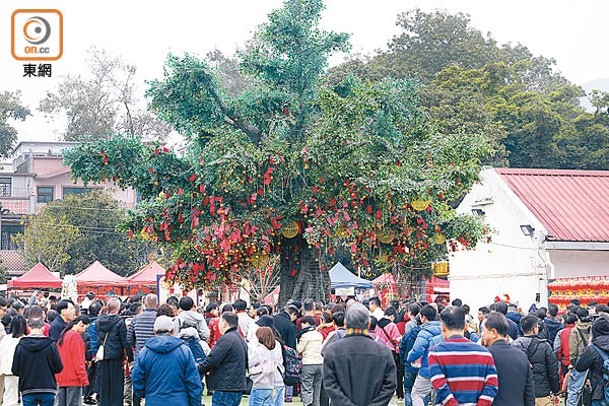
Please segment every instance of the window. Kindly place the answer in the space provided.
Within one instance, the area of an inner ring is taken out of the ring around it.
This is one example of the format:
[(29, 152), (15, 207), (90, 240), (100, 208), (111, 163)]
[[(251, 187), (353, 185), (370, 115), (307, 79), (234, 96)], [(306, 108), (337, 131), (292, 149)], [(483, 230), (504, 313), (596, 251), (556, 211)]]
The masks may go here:
[(11, 197), (12, 181), (13, 180), (9, 177), (4, 177), (0, 178), (0, 196), (3, 197)]
[(38, 190), (38, 197), (37, 202), (40, 203), (48, 203), (53, 201), (54, 194), (53, 187), (38, 187), (37, 192)]
[(79, 187), (64, 187), (63, 190), (63, 195), (76, 194), (88, 193), (92, 191), (92, 189), (91, 188)]
[(0, 249), (3, 250), (17, 250), (18, 248), (17, 244), (15, 244), (12, 238), (15, 234), (24, 233), (24, 225), (6, 224), (2, 224), (1, 228)]

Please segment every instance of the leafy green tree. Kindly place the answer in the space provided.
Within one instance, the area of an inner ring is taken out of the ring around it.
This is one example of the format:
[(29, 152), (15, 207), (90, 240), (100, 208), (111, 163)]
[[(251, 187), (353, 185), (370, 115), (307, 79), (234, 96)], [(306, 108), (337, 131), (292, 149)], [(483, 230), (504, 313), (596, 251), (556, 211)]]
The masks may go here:
[[(416, 9), (399, 15), (397, 24), (405, 30), (390, 40), (388, 49), (371, 56), (351, 59), (339, 67), (331, 69), (327, 81), (334, 85), (350, 75), (374, 81), (381, 81), (387, 77), (398, 79), (412, 76), (425, 85), (421, 93), (421, 106), (431, 119), (435, 120), (441, 133), (448, 137), (474, 133), (484, 136), (493, 151), (483, 159), (485, 164), (533, 167), (571, 167), (583, 154), (594, 158), (594, 162), (586, 163), (587, 167), (604, 162), (596, 149), (586, 148), (571, 121), (585, 112), (578, 104), (583, 91), (555, 72), (556, 60), (534, 55), (522, 44), (506, 44), (499, 46), (490, 34), (484, 34), (472, 26), (469, 16), (461, 13), (451, 14), (445, 11), (426, 12)], [(591, 98), (602, 105), (602, 94)], [(599, 133), (591, 130), (585, 139)], [(602, 144), (602, 135), (596, 138), (596, 144)]]
[(74, 274), (83, 270), (97, 259), (110, 269), (122, 275), (126, 275), (137, 269), (147, 262), (151, 249), (145, 250), (149, 243), (139, 238), (129, 239), (129, 232), (121, 230), (119, 226), (126, 220), (126, 213), (119, 202), (115, 201), (109, 193), (93, 191), (89, 193), (64, 196), (63, 200), (49, 203), (39, 214), (30, 218), (26, 223), (25, 233), (17, 236), (16, 241), (23, 249), (23, 255), (29, 266), (42, 261), (51, 271), (58, 271), (62, 274)]
[(148, 146), (137, 137), (118, 135), (114, 139), (87, 143), (66, 152), (66, 163), (71, 165), (73, 176), (92, 183), (112, 178), (121, 186), (137, 188), (143, 200), (128, 222), (134, 234), (140, 232), (173, 249), (176, 265), (168, 272), (188, 287), (233, 283), (243, 268), (265, 268), (273, 257), (279, 255), (281, 302), (291, 297), (324, 299), (329, 288), (327, 272), (337, 250), (346, 250), (365, 272), (374, 266), (405, 272), (419, 264), (426, 264), (446, 254), (445, 237), (451, 248), (472, 247), (486, 234), (482, 224), (470, 216), (456, 216), (454, 205), (477, 179), (481, 156), (488, 153), (488, 146), (478, 134), (464, 134), (456, 139), (442, 136), (419, 109), (416, 84), (408, 80), (388, 80), (376, 83), (363, 82), (351, 77), (332, 86), (322, 80), (328, 57), (334, 51), (347, 49), (347, 35), (319, 30), (318, 26), (323, 6), (322, 0), (286, 0), (283, 8), (273, 11), (238, 57), (242, 88), (236, 92), (213, 60), (171, 56), (167, 59), (164, 78), (150, 83), (151, 108), (186, 137), (189, 143), (183, 158), (164, 148)]
[(20, 91), (14, 92), (9, 92), (5, 91), (0, 93), (0, 157), (8, 156), (17, 140), (17, 130), (9, 124), (7, 120), (17, 120), (24, 121), (30, 114), (30, 110), (22, 105), (20, 99), (21, 95)]
[(62, 138), (67, 141), (80, 141), (85, 137), (106, 138), (116, 131), (140, 135), (148, 139), (164, 140), (171, 131), (171, 127), (151, 114), (138, 106), (137, 89), (135, 79), (136, 67), (125, 62), (120, 58), (112, 56), (105, 51), (94, 47), (89, 52), (88, 65), (92, 76), (88, 78), (68, 75), (59, 84), (55, 92), (49, 92), (39, 105), (39, 110), (50, 117), (56, 118), (57, 113), (65, 113), (68, 123)]
[(32, 218), (27, 222), (26, 229), (24, 234), (19, 234), (13, 237), (14, 241), (19, 245), (27, 267), (31, 267), (40, 262), (44, 264), (51, 272), (60, 272), (63, 276), (66, 272), (66, 265), (71, 258), (70, 253), (70, 247), (83, 236), (79, 229), (68, 221), (67, 216), (60, 214), (54, 213), (51, 206), (58, 203), (50, 203), (48, 208), (42, 210), (40, 214)]

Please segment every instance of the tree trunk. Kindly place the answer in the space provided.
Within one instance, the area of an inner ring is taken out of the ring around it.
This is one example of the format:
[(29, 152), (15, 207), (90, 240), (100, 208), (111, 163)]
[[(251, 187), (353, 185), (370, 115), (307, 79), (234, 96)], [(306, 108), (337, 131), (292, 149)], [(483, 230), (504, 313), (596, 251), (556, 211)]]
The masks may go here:
[(306, 298), (310, 298), (316, 301), (327, 301), (330, 290), (330, 281), (328, 273), (321, 270), (320, 265), (317, 259), (316, 250), (309, 248), (306, 242), (300, 235), (292, 239), (282, 239), (280, 267), (281, 268), (279, 305), (282, 306), (290, 299), (302, 300)]

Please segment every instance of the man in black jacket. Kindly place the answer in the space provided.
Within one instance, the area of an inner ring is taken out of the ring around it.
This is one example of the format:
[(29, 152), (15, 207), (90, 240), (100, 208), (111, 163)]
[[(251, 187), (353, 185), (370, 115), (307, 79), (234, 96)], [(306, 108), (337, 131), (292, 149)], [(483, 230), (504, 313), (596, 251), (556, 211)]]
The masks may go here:
[(54, 404), (57, 391), (57, 384), (55, 375), (64, 369), (56, 345), (52, 339), (43, 335), (45, 326), (42, 319), (31, 319), (28, 323), (30, 334), (20, 340), (16, 348), (11, 369), (13, 374), (19, 377), (19, 388), (24, 406), (40, 404), (42, 406), (50, 406)]
[(348, 332), (345, 337), (329, 345), (325, 350), (323, 370), (324, 387), (333, 405), (382, 406), (386, 406), (391, 400), (396, 387), (396, 366), (391, 352), (386, 346), (376, 343), (367, 333), (369, 318), (369, 310), (361, 304), (355, 303), (348, 310), (345, 317)]
[(533, 315), (527, 315), (521, 319), (521, 325), (525, 336), (517, 339), (512, 345), (521, 350), (526, 354), (533, 369), (533, 374), (536, 402), (537, 405), (553, 405), (553, 395), (560, 393), (560, 388), (558, 370), (558, 362), (554, 353), (546, 339), (540, 339), (537, 335), (539, 331), (538, 318)]
[(201, 374), (208, 373), (207, 382), (209, 389), (213, 391), (212, 404), (222, 406), (240, 406), (243, 392), (246, 388), (247, 344), (237, 329), (238, 325), (237, 315), (231, 312), (221, 314), (218, 325), (221, 335), (203, 363), (199, 364), (198, 369)]
[(59, 314), (53, 321), (50, 326), (49, 335), (56, 343), (60, 334), (69, 322), (75, 319), (75, 308), (72, 302), (64, 299), (57, 303), (56, 310)]
[(493, 402), (493, 406), (535, 406), (535, 396), (532, 371), (527, 356), (520, 350), (508, 344), (506, 340), (509, 327), (506, 317), (497, 312), (491, 312), (482, 323), (482, 343), (493, 355), (499, 383), (499, 390)]
[(98, 344), (104, 346), (104, 358), (98, 362), (99, 405), (104, 406), (114, 406), (123, 404), (123, 390), (124, 380), (123, 361), (126, 354), (128, 362), (133, 362), (133, 353), (132, 349), (127, 342), (127, 330), (125, 322), (118, 314), (120, 307), (120, 301), (116, 298), (110, 298), (107, 305), (108, 314), (100, 317), (97, 322), (96, 327), (96, 332)]
[(609, 320), (604, 317), (599, 317), (592, 325), (592, 341), (591, 345), (586, 346), (581, 355), (578, 359), (574, 369), (583, 374), (588, 370), (588, 378), (590, 382), (592, 390), (592, 402), (597, 401), (597, 404), (606, 404), (604, 395), (605, 387), (605, 383), (603, 379), (603, 365), (604, 361), (603, 357), (609, 356)]
[(557, 320), (558, 311), (558, 307), (554, 304), (550, 304), (548, 307), (547, 316), (544, 321), (548, 332), (548, 341), (553, 348), (554, 344), (555, 338), (558, 332), (563, 328), (563, 324)]
[(284, 343), (288, 346), (294, 349), (296, 348), (296, 328), (294, 322), (298, 317), (298, 309), (294, 306), (290, 305), (286, 306), (285, 310), (273, 316), (274, 326), (279, 332)]

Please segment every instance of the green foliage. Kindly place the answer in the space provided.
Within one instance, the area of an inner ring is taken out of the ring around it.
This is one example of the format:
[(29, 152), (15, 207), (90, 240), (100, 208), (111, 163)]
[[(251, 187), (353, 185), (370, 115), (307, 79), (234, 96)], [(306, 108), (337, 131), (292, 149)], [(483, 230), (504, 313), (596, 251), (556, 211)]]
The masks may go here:
[(336, 84), (352, 75), (374, 81), (382, 81), (387, 77), (398, 79), (414, 77), (425, 85), (421, 92), (421, 106), (431, 119), (435, 121), (439, 132), (447, 137), (460, 137), (464, 134), (476, 134), (485, 138), (493, 150), (483, 158), (484, 163), (498, 166), (560, 168), (609, 169), (607, 113), (608, 94), (596, 91), (589, 96), (596, 111), (593, 115), (587, 114), (578, 102), (584, 94), (581, 88), (572, 84), (555, 71), (555, 60), (533, 55), (525, 46), (506, 44), (499, 47), (489, 34), (484, 35), (472, 26), (469, 16), (460, 13), (452, 15), (444, 11), (426, 13), (418, 9), (398, 15), (398, 24), (405, 31), (390, 41), (388, 50), (370, 57), (353, 59), (330, 71), (326, 82)]
[[(17, 236), (15, 240), (23, 249), (24, 258), (30, 267), (40, 261), (52, 271), (58, 271), (62, 274), (74, 274), (83, 270), (97, 259), (110, 269), (122, 275), (129, 273), (145, 263), (150, 250), (144, 249), (148, 244), (140, 239), (128, 240), (128, 232), (120, 230), (120, 226), (126, 219), (126, 214), (118, 202), (107, 193), (94, 191), (90, 193), (64, 196), (63, 200), (49, 203), (40, 213), (27, 221), (25, 233)], [(139, 257), (132, 254), (138, 253)]]
[(13, 93), (5, 91), (0, 93), (0, 157), (8, 156), (17, 140), (17, 130), (9, 124), (7, 120), (17, 120), (24, 121), (30, 113), (29, 109), (23, 106), (20, 101), (21, 93), (18, 91)]
[[(14, 241), (20, 246), (22, 254), (28, 267), (32, 267), (39, 262), (43, 263), (51, 272), (60, 272), (63, 276), (66, 272), (66, 264), (71, 258), (69, 250), (72, 245), (82, 238), (82, 234), (78, 228), (69, 222), (66, 215), (54, 213), (52, 209), (48, 210), (45, 209), (37, 216), (30, 219), (27, 223), (25, 234), (19, 234), (13, 237)], [(50, 203), (50, 208), (52, 205), (57, 203)]]
[[(112, 139), (82, 145), (66, 152), (66, 163), (72, 166), (73, 176), (94, 183), (113, 178), (121, 187), (134, 186), (145, 199), (130, 216), (130, 229), (173, 249), (176, 265), (170, 272), (187, 286), (230, 283), (245, 269), (256, 267), (268, 257), (279, 256), (283, 297), (300, 296), (325, 297), (319, 285), (301, 286), (328, 268), (337, 250), (350, 252), (354, 265), (367, 268), (377, 262), (398, 270), (414, 261), (431, 261), (447, 253), (444, 245), (435, 243), (436, 234), (444, 233), (450, 241), (466, 241), (471, 248), (482, 236), (466, 227), (450, 226), (455, 220), (454, 205), (477, 179), (481, 156), (489, 153), (488, 145), (479, 134), (464, 133), (461, 137), (443, 137), (419, 109), (416, 83), (409, 80), (388, 80), (373, 84), (351, 77), (332, 86), (322, 80), (329, 53), (347, 48), (346, 35), (321, 31), (317, 27), (323, 5), (320, 1), (286, 0), (284, 7), (271, 13), (239, 58), (239, 87), (223, 83), (227, 73), (213, 60), (171, 56), (167, 59), (164, 79), (152, 82), (148, 93), (158, 114), (185, 135), (190, 142), (183, 158), (171, 151), (143, 144), (134, 137), (119, 135)], [(294, 239), (282, 235), (284, 229), (295, 223), (299, 231)]]

